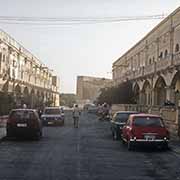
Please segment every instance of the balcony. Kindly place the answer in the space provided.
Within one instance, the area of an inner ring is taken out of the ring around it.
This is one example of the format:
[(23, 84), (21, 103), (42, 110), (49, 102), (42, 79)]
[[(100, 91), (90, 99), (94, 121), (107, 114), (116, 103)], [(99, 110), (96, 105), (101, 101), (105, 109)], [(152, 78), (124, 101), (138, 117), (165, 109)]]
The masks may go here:
[(173, 59), (173, 65), (178, 66), (176, 65), (180, 65), (180, 53), (176, 53), (178, 54), (174, 54)]
[(155, 73), (155, 63), (149, 65), (144, 67), (144, 75), (149, 75)]
[(171, 66), (172, 65), (171, 58), (170, 56), (165, 57), (167, 58), (160, 59), (160, 60), (156, 62), (156, 70), (157, 72), (163, 70), (164, 70)]

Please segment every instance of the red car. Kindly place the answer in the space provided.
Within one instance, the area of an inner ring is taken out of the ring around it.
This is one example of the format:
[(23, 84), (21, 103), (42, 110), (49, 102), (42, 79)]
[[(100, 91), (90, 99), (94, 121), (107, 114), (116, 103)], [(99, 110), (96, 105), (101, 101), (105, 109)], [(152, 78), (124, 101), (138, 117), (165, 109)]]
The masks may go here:
[(30, 137), (35, 138), (38, 140), (41, 138), (42, 134), (42, 126), (41, 121), (36, 110), (32, 109), (14, 109), (10, 112), (6, 127), (7, 137), (12, 137), (16, 136), (25, 137)]
[(134, 115), (130, 115), (126, 125), (123, 127), (122, 132), (122, 141), (123, 143), (127, 143), (128, 147), (128, 150), (132, 150), (134, 147), (134, 146), (139, 144), (150, 145), (160, 146), (165, 149), (167, 149), (168, 148), (169, 134), (168, 130), (166, 129), (162, 119), (160, 116), (149, 114), (132, 114)]

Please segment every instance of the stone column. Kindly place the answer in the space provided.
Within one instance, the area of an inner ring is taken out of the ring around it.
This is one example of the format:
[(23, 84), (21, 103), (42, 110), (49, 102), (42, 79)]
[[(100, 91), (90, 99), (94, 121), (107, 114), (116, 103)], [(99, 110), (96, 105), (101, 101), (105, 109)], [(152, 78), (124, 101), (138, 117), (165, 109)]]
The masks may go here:
[(167, 86), (166, 89), (166, 100), (170, 100), (171, 102), (175, 103), (175, 91), (171, 86)]
[(139, 104), (141, 105), (145, 105), (145, 100), (146, 96), (143, 91), (140, 91), (139, 98)]
[(156, 98), (155, 94), (155, 90), (153, 88), (151, 91), (151, 105), (153, 106), (156, 104), (155, 101), (156, 103), (155, 98)]

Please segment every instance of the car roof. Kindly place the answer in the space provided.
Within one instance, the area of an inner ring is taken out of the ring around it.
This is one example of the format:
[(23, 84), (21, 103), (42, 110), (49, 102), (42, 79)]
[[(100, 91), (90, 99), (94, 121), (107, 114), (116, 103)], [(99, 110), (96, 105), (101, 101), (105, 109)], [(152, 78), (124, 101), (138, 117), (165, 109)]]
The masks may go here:
[(60, 109), (60, 107), (58, 106), (54, 107), (45, 107), (45, 109)]
[(22, 109), (18, 108), (20, 109), (13, 109), (10, 111), (36, 111), (36, 109)]
[(140, 113), (138, 114), (134, 114), (130, 115), (132, 118), (137, 117), (157, 117), (158, 118), (162, 116), (152, 114)]
[(139, 113), (136, 111), (117, 111), (116, 114), (125, 113)]

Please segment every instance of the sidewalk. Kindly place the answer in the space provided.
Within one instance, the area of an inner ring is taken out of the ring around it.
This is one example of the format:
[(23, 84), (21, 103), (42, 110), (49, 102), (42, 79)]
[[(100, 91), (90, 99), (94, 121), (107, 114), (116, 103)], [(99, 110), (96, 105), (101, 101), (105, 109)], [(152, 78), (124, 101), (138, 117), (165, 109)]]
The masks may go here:
[(176, 140), (178, 141), (171, 141), (169, 144), (169, 146), (172, 150), (173, 151), (179, 154), (180, 154), (180, 140)]
[(4, 137), (6, 136), (6, 128), (4, 127), (0, 127), (0, 140)]
[(0, 116), (0, 140), (4, 137), (6, 136), (6, 126), (7, 116)]

